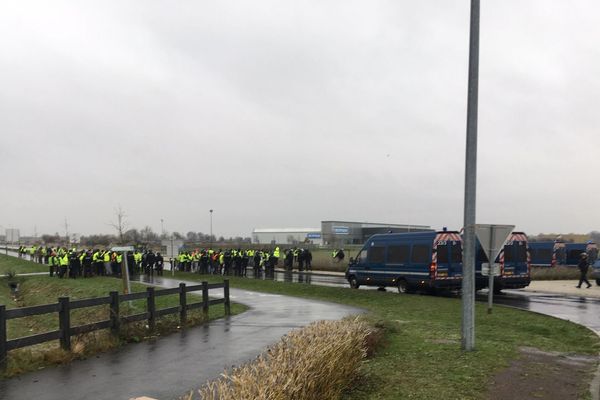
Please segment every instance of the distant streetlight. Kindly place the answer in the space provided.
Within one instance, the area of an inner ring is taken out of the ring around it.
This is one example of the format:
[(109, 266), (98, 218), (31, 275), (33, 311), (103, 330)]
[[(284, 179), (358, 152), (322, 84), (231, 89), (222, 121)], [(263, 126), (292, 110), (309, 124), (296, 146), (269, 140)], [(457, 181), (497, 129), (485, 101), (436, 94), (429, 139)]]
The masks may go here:
[(161, 218), (161, 235), (163, 236), (165, 235), (164, 226), (164, 219)]
[(213, 228), (212, 227), (213, 221), (212, 223), (213, 209), (211, 209), (209, 210), (210, 214), (210, 248), (212, 248)]

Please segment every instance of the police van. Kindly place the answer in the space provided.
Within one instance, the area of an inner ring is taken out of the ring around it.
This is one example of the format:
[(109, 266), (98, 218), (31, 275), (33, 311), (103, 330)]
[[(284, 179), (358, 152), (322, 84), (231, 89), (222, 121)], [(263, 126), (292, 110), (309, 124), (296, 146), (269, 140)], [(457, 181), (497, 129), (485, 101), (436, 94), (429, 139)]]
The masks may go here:
[(446, 289), (460, 289), (462, 282), (462, 240), (459, 232), (445, 230), (437, 232), (401, 233), (377, 234), (370, 237), (359, 252), (355, 259), (351, 258), (346, 273), (346, 278), (352, 288), (357, 288), (361, 285), (382, 287), (393, 286), (401, 293), (411, 292), (419, 289), (425, 290)]
[(555, 258), (554, 247), (556, 243), (549, 241), (547, 242), (530, 242), (529, 247), (531, 263), (532, 266), (543, 267), (551, 267), (553, 262)]

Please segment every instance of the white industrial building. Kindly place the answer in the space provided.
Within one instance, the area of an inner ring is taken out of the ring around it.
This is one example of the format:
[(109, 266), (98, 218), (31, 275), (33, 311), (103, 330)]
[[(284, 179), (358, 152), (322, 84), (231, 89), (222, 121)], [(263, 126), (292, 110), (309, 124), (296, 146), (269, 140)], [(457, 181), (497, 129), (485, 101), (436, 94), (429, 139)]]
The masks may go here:
[(8, 243), (19, 243), (20, 241), (20, 233), (19, 229), (6, 229), (5, 232), (5, 241)]
[(266, 228), (264, 229), (254, 229), (252, 233), (252, 242), (259, 244), (296, 244), (307, 243), (321, 245), (322, 241), (321, 228)]
[(385, 233), (398, 233), (428, 231), (432, 231), (431, 227), (426, 225), (402, 224), (376, 223), (344, 221), (321, 221), (321, 228), (272, 228), (254, 229), (252, 233), (252, 242), (259, 244), (294, 244), (308, 243), (318, 245), (322, 245), (339, 246), (352, 244), (356, 245), (364, 243), (368, 238), (374, 234)]

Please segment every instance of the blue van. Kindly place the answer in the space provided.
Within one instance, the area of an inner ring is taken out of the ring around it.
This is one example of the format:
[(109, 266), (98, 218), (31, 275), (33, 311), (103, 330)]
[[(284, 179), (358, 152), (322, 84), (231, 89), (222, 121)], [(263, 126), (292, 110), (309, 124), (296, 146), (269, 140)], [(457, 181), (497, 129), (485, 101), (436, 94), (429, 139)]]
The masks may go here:
[(581, 253), (586, 252), (588, 256), (592, 255), (592, 257), (588, 259), (591, 265), (595, 262), (597, 258), (598, 251), (596, 243), (590, 241), (586, 243), (566, 243), (566, 266), (577, 266), (580, 260)]
[(346, 278), (352, 288), (357, 288), (361, 285), (384, 287), (389, 286), (397, 287), (400, 293), (410, 292), (419, 289), (431, 290), (440, 289), (460, 289), (462, 282), (462, 240), (459, 232), (449, 231), (434, 232), (377, 234), (370, 237), (359, 252), (355, 259), (351, 258), (346, 273)]
[(554, 250), (555, 242), (530, 242), (529, 247), (531, 262), (531, 266), (544, 267), (551, 267), (554, 256)]

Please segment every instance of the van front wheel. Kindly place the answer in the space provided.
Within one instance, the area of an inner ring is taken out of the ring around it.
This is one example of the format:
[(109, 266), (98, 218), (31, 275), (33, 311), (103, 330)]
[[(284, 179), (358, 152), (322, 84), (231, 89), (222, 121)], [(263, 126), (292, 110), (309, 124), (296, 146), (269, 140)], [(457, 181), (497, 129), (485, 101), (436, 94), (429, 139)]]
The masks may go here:
[(351, 276), (349, 279), (350, 287), (354, 289), (358, 289), (360, 285), (359, 284), (355, 276)]
[(405, 294), (408, 293), (408, 285), (405, 279), (399, 279), (397, 283), (398, 292), (401, 294)]

